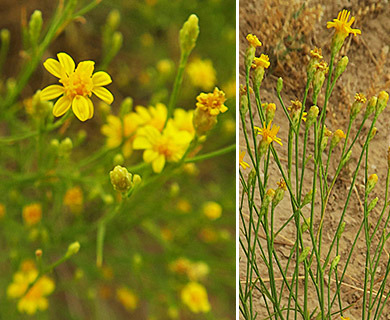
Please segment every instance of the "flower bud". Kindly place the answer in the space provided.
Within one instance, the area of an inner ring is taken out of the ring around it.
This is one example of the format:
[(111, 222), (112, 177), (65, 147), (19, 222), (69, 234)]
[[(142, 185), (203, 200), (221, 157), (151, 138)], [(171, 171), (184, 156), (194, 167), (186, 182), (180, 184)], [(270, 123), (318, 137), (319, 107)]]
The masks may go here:
[(132, 186), (132, 176), (125, 167), (122, 167), (118, 165), (110, 172), (110, 179), (113, 186), (115, 190), (122, 192), (125, 192), (129, 190)]
[(120, 23), (121, 18), (119, 10), (115, 9), (113, 10), (111, 10), (107, 18), (107, 26), (112, 30), (116, 30), (118, 27)]
[(311, 58), (307, 67), (307, 77), (309, 82), (311, 82), (316, 71), (316, 64), (320, 63), (321, 59), (323, 59), (322, 52), (321, 48), (314, 48), (314, 49), (310, 51), (310, 54)]
[(333, 260), (331, 264), (330, 270), (331, 269), (332, 270), (334, 270), (338, 264), (340, 260), (340, 255), (337, 255)]
[(283, 78), (279, 77), (277, 81), (276, 90), (278, 95), (280, 95), (281, 92), (283, 88)]
[(304, 219), (304, 221), (301, 225), (301, 233), (303, 233), (309, 229), (310, 225), (310, 221), (311, 221), (310, 217), (306, 219)]
[(344, 233), (346, 223), (343, 221), (340, 226), (339, 230), (337, 234), (337, 238), (340, 239), (342, 235), (343, 231)]
[(35, 255), (37, 258), (41, 258), (43, 253), (42, 250), (43, 249), (38, 249), (35, 251)]
[(119, 166), (123, 165), (125, 160), (122, 154), (119, 153), (115, 155), (113, 161), (114, 166), (119, 165), (121, 165)]
[(199, 108), (196, 108), (193, 115), (193, 124), (196, 132), (198, 136), (202, 136), (203, 135), (214, 127), (217, 122), (217, 116), (213, 116), (208, 113), (208, 112), (203, 110)]
[(367, 213), (370, 213), (375, 207), (379, 199), (378, 197), (377, 197), (373, 199), (369, 204), (367, 208)]
[(287, 186), (285, 181), (283, 180), (285, 179), (281, 179), (280, 182), (276, 183), (278, 184), (278, 188), (277, 188), (273, 197), (272, 203), (273, 207), (276, 207), (280, 202), (283, 199), (285, 191), (287, 190)]
[(249, 109), (248, 106), (248, 99), (247, 95), (241, 95), (240, 98), (240, 113), (242, 118), (244, 118), (246, 113), (247, 113)]
[(38, 42), (42, 27), (42, 12), (39, 10), (35, 10), (31, 16), (30, 18), (29, 25), (29, 32), (30, 42), (33, 46), (37, 46)]
[(349, 60), (347, 56), (343, 56), (338, 62), (335, 69), (335, 78), (338, 78), (345, 70), (348, 64)]
[(378, 176), (375, 174), (373, 174), (369, 176), (367, 183), (366, 190), (366, 194), (368, 195), (373, 189), (378, 181)]
[(265, 109), (266, 121), (267, 124), (274, 120), (275, 113), (276, 109), (276, 105), (273, 103), (266, 103), (261, 105)]
[(345, 165), (349, 160), (351, 156), (352, 152), (352, 148), (342, 159), (340, 164), (341, 166), (341, 168), (345, 166)]
[(246, 51), (245, 60), (245, 65), (247, 70), (249, 70), (255, 57), (256, 49), (256, 47), (263, 45), (261, 43), (255, 35), (249, 34), (248, 34), (246, 38), (249, 44)]
[(305, 247), (302, 252), (299, 256), (298, 261), (298, 263), (301, 263), (305, 261), (310, 252), (310, 247)]
[(370, 141), (374, 138), (376, 134), (378, 129), (375, 127), (373, 127), (369, 137), (368, 141)]
[(66, 138), (62, 140), (59, 146), (59, 155), (62, 156), (68, 156), (72, 150), (73, 148), (73, 144), (72, 140), (68, 137), (66, 137)]
[(325, 149), (328, 143), (328, 141), (329, 137), (333, 135), (333, 133), (325, 126), (324, 130), (324, 134), (322, 138), (320, 148), (320, 149), (322, 153)]
[(134, 186), (139, 185), (142, 181), (142, 179), (140, 175), (136, 174), (134, 174), (133, 178), (133, 182)]
[(308, 204), (312, 202), (313, 192), (313, 190), (310, 190), (304, 197), (304, 199), (303, 199), (301, 207), (303, 207)]
[(309, 128), (314, 124), (318, 116), (319, 112), (319, 108), (316, 106), (312, 106), (309, 110), (309, 111), (307, 115), (306, 127)]
[(180, 30), (179, 39), (181, 51), (184, 54), (189, 55), (195, 46), (199, 33), (199, 21), (198, 17), (194, 14), (193, 13), (183, 25), (182, 29)]
[(389, 98), (389, 94), (385, 91), (381, 91), (378, 96), (378, 100), (375, 112), (376, 112), (377, 115), (381, 113), (385, 108), (387, 104)]
[(256, 183), (256, 176), (257, 174), (255, 169), (253, 167), (252, 169), (248, 176), (248, 183), (247, 181), (248, 187), (250, 186), (254, 187)]
[(343, 137), (345, 140), (346, 136), (342, 130), (340, 129), (339, 129), (334, 132), (330, 145), (330, 148), (333, 149), (340, 141)]
[(326, 62), (323, 61), (315, 65), (316, 70), (314, 75), (313, 82), (313, 101), (317, 101), (316, 100), (325, 80), (325, 76), (328, 72), (329, 68)]
[(373, 96), (374, 97), (371, 97), (368, 103), (366, 108), (365, 117), (367, 117), (371, 114), (373, 113), (376, 108), (377, 102), (378, 101), (377, 97)]
[(110, 51), (110, 56), (113, 57), (118, 53), (122, 46), (123, 42), (123, 36), (121, 32), (117, 31), (113, 34), (112, 39), (112, 43)]
[(264, 197), (264, 199), (260, 209), (260, 216), (262, 216), (268, 213), (268, 209), (269, 205), (273, 199), (275, 195), (275, 190), (273, 189), (268, 189)]
[(77, 254), (80, 248), (80, 243), (77, 241), (69, 245), (68, 249), (66, 253), (66, 257), (69, 257), (73, 255)]

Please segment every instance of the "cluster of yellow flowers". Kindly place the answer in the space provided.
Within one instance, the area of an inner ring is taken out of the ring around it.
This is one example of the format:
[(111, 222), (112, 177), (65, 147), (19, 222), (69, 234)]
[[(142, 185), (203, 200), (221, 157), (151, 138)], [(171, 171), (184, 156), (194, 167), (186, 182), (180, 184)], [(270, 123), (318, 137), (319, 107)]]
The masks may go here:
[(48, 308), (48, 301), (46, 297), (52, 293), (55, 288), (55, 284), (53, 280), (45, 275), (40, 277), (34, 284), (34, 282), (38, 276), (38, 271), (34, 262), (30, 260), (27, 260), (22, 263), (20, 270), (14, 274), (12, 283), (7, 287), (7, 296), (15, 299), (19, 299), (17, 306), (19, 311), (31, 315), (35, 313), (39, 310), (43, 311)]

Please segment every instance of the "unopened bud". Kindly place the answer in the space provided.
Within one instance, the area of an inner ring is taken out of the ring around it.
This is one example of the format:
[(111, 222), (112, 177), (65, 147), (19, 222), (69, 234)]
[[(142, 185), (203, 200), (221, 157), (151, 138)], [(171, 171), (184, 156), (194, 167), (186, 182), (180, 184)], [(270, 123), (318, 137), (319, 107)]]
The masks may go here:
[(136, 174), (134, 174), (133, 179), (133, 184), (135, 185), (139, 185), (142, 181), (142, 179), (140, 175)]
[(107, 22), (108, 28), (109, 26), (111, 30), (115, 30), (118, 28), (121, 18), (119, 10), (115, 9), (113, 10), (111, 10), (107, 18)]
[(347, 56), (345, 56), (341, 58), (337, 64), (336, 68), (335, 69), (335, 78), (338, 78), (345, 70), (348, 64), (349, 60)]
[(267, 214), (268, 213), (268, 209), (269, 205), (273, 199), (275, 195), (275, 190), (273, 189), (268, 189), (264, 197), (264, 199), (261, 206), (260, 211), (260, 215), (262, 216)]
[(367, 117), (375, 111), (378, 99), (376, 99), (378, 98), (374, 96), (372, 97), (371, 97), (368, 103), (366, 108), (365, 117)]
[(340, 239), (345, 229), (345, 227), (346, 223), (343, 221), (340, 226), (339, 230), (337, 234), (337, 238)]
[(377, 197), (373, 199), (369, 204), (367, 208), (367, 213), (370, 213), (375, 207), (379, 199), (378, 197)]
[(385, 91), (381, 91), (378, 96), (378, 102), (376, 108), (376, 114), (380, 114), (385, 108), (387, 104), (389, 98), (389, 94)]
[(113, 34), (112, 40), (111, 55), (113, 57), (118, 53), (122, 46), (123, 42), (123, 36), (121, 32), (117, 31)]
[(360, 112), (363, 105), (367, 100), (364, 94), (358, 93), (356, 93), (355, 98), (355, 100), (351, 107), (351, 114), (350, 116), (352, 121), (356, 119), (357, 116)]
[(127, 114), (131, 112), (133, 105), (133, 99), (130, 97), (126, 97), (122, 102), (120, 108), (120, 114), (122, 117)]
[(342, 159), (341, 162), (340, 166), (341, 164), (341, 167), (344, 167), (347, 162), (348, 162), (350, 158), (352, 153), (352, 149), (350, 150), (349, 151)]
[(374, 138), (376, 134), (378, 129), (375, 127), (373, 127), (369, 137), (368, 141), (370, 141)]
[(122, 154), (119, 153), (115, 155), (113, 161), (114, 166), (119, 165), (123, 165), (125, 160)]
[(248, 187), (251, 186), (253, 186), (251, 187), (255, 186), (256, 182), (256, 176), (257, 174), (255, 169), (253, 167), (252, 169), (248, 176), (248, 183), (247, 181)]
[(283, 88), (283, 80), (280, 76), (277, 81), (276, 90), (278, 94), (279, 96)]
[(68, 249), (66, 253), (66, 257), (69, 257), (78, 253), (80, 248), (80, 243), (76, 241), (69, 245)]
[(342, 130), (340, 129), (339, 129), (334, 132), (330, 145), (330, 149), (331, 147), (332, 149), (339, 143), (341, 139), (346, 138), (346, 136)]
[(214, 127), (217, 122), (217, 116), (213, 116), (208, 113), (208, 112), (203, 110), (199, 108), (196, 108), (193, 115), (193, 124), (196, 132), (198, 136), (202, 136), (203, 135)]
[(43, 252), (42, 251), (41, 249), (37, 249), (35, 252), (35, 256), (38, 258), (42, 257)]
[(273, 197), (272, 202), (273, 207), (276, 207), (284, 197), (284, 194), (287, 189), (287, 186), (285, 181), (283, 180), (285, 179), (281, 179), (280, 182), (276, 183), (278, 184), (278, 188), (277, 188)]
[(115, 190), (122, 192), (125, 192), (129, 190), (132, 186), (132, 176), (125, 167), (122, 167), (118, 165), (110, 172), (110, 176), (111, 182)]
[(318, 116), (319, 112), (319, 108), (316, 106), (312, 106), (309, 110), (307, 115), (306, 126), (308, 128), (310, 128), (315, 122)]
[(39, 37), (41, 32), (42, 26), (42, 12), (39, 10), (35, 10), (31, 16), (29, 23), (29, 34), (30, 40), (32, 45), (37, 45)]
[(266, 118), (266, 122), (267, 124), (271, 122), (274, 118), (276, 109), (276, 105), (273, 103), (267, 103), (262, 105), (263, 108), (264, 106)]
[(304, 197), (303, 201), (302, 202), (302, 207), (312, 202), (313, 192), (313, 190), (310, 190)]
[(304, 221), (301, 226), (301, 232), (303, 233), (309, 229), (310, 225), (310, 221), (311, 221), (310, 217), (306, 219), (304, 219)]
[(330, 270), (331, 269), (332, 270), (334, 270), (338, 264), (340, 260), (340, 255), (337, 255), (333, 260), (331, 264)]
[(188, 55), (192, 51), (196, 44), (197, 39), (199, 34), (199, 21), (198, 17), (194, 14), (193, 13), (183, 25), (182, 30), (181, 28), (179, 37), (180, 43), (181, 52)]
[(305, 261), (310, 252), (310, 247), (305, 247), (302, 252), (299, 256), (298, 261), (298, 263), (301, 263)]

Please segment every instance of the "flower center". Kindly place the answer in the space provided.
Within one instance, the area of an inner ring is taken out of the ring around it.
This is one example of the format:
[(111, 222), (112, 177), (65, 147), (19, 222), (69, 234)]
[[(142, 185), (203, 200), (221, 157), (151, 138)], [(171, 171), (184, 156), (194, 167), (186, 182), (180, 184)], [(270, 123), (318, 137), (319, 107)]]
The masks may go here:
[(73, 99), (75, 96), (80, 95), (85, 97), (86, 96), (91, 96), (92, 92), (93, 85), (92, 78), (85, 74), (76, 70), (76, 71), (69, 75), (69, 77), (61, 79), (60, 81), (63, 85), (65, 89), (65, 94), (68, 96)]

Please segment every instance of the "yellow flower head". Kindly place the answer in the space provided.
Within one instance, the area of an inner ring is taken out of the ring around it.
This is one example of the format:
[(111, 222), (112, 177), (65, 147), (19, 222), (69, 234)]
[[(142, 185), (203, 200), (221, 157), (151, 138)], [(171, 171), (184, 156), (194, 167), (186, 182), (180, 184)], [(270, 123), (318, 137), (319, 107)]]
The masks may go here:
[(185, 275), (188, 273), (191, 267), (192, 263), (190, 260), (184, 257), (181, 257), (170, 263), (169, 267), (170, 271), (178, 274)]
[(356, 102), (365, 103), (367, 100), (364, 94), (360, 93), (356, 93), (354, 99), (355, 97), (355, 100)]
[(93, 117), (94, 111), (93, 103), (90, 98), (93, 93), (107, 104), (111, 104), (114, 98), (110, 91), (103, 87), (111, 83), (111, 78), (106, 72), (100, 71), (93, 74), (95, 61), (81, 61), (75, 69), (75, 61), (67, 54), (62, 52), (57, 54), (58, 61), (52, 58), (47, 59), (43, 64), (46, 69), (57, 78), (62, 85), (51, 85), (42, 90), (40, 98), (45, 101), (54, 99), (62, 95), (55, 104), (53, 110), (53, 115), (58, 117), (66, 113), (71, 106), (74, 113), (79, 120), (85, 121)]
[(263, 46), (262, 45), (262, 44), (259, 40), (256, 35), (250, 34), (248, 34), (246, 38), (250, 46), (252, 46), (256, 48), (257, 47)]
[(286, 183), (284, 179), (280, 179), (280, 182), (277, 182), (277, 184), (279, 188), (285, 190), (283, 191), (287, 191), (287, 187)]
[(245, 169), (250, 167), (250, 165), (248, 163), (243, 160), (245, 155), (245, 151), (239, 151), (239, 164), (245, 171)]
[(188, 64), (187, 68), (187, 72), (191, 81), (193, 85), (202, 89), (203, 90), (211, 90), (216, 83), (216, 72), (211, 61), (212, 60), (206, 60), (196, 59)]
[(120, 287), (122, 288), (117, 289), (117, 298), (120, 303), (125, 307), (127, 311), (133, 311), (137, 308), (138, 304), (138, 298), (133, 291), (125, 287)]
[(257, 68), (268, 68), (270, 65), (269, 59), (268, 55), (262, 54), (261, 55), (259, 58), (255, 57), (252, 64), (252, 68), (256, 69)]
[(348, 36), (350, 34), (352, 34), (356, 36), (357, 34), (361, 34), (361, 30), (357, 29), (352, 29), (351, 26), (355, 20), (353, 16), (348, 22), (348, 20), (350, 16), (350, 12), (346, 10), (343, 10), (338, 13), (338, 17), (331, 22), (327, 22), (327, 28), (332, 28), (333, 26), (336, 30), (336, 33), (340, 34), (344, 38)]
[(38, 272), (33, 261), (28, 261), (23, 263), (19, 271), (14, 274), (12, 283), (7, 287), (7, 296), (15, 299), (19, 298), (18, 305), (17, 305), (19, 312), (26, 313), (30, 315), (34, 314), (39, 310), (43, 311), (48, 308), (49, 303), (46, 297), (54, 291), (55, 285), (53, 280), (45, 275), (40, 277), (40, 278), (29, 290), (25, 295), (25, 293), (29, 286), (38, 276)]
[[(291, 100), (291, 106), (290, 106), (287, 108), (293, 120), (298, 121), (298, 118), (302, 109), (302, 103), (298, 100)], [(304, 111), (302, 114), (302, 120), (305, 121), (306, 121), (307, 114), (308, 113)]]
[(324, 72), (326, 74), (328, 73), (329, 69), (329, 68), (326, 62), (324, 61), (320, 61), (322, 62), (316, 63), (314, 67), (315, 67), (317, 71)]
[(175, 109), (173, 114), (173, 118), (168, 121), (171, 122), (174, 127), (180, 131), (186, 131), (192, 135), (193, 137), (195, 133), (195, 129), (193, 123), (193, 115), (194, 111), (192, 110), (187, 111), (183, 109), (179, 108)]
[(222, 209), (221, 205), (216, 202), (212, 201), (207, 201), (209, 202), (204, 203), (203, 208), (203, 214), (211, 220), (215, 220), (219, 218), (222, 214)]
[(161, 103), (158, 103), (154, 106), (149, 106), (148, 108), (141, 106), (135, 106), (135, 112), (131, 113), (133, 116), (132, 120), (140, 126), (144, 126), (149, 125), (154, 127), (160, 132), (163, 130), (167, 116), (167, 109), (165, 105)]
[(137, 135), (133, 143), (133, 149), (144, 149), (143, 158), (146, 163), (151, 163), (154, 172), (159, 173), (163, 170), (166, 162), (178, 162), (184, 154), (188, 147), (192, 139), (192, 135), (186, 131), (180, 131), (173, 126), (170, 122), (161, 134), (155, 127), (149, 126), (142, 127), (137, 131)]
[(262, 135), (263, 139), (268, 145), (272, 143), (274, 141), (279, 144), (282, 145), (281, 139), (277, 137), (276, 136), (280, 128), (280, 126), (274, 125), (272, 128), (272, 122), (269, 122), (268, 127), (264, 122), (263, 127), (264, 128), (255, 127), (256, 131), (257, 129), (257, 134)]
[(206, 112), (211, 116), (215, 116), (219, 114), (219, 113), (223, 113), (227, 111), (228, 109), (224, 104), (225, 100), (226, 102), (225, 93), (221, 90), (220, 90), (216, 87), (213, 92), (214, 93), (200, 93), (196, 98), (198, 102), (196, 104), (197, 108), (201, 109), (201, 110)]
[(310, 54), (312, 58), (318, 59), (320, 59), (318, 60), (323, 59), (322, 52), (321, 48), (319, 48), (315, 47), (314, 49), (310, 51)]
[(184, 304), (188, 306), (192, 313), (205, 313), (209, 312), (211, 308), (209, 303), (208, 298), (207, 292), (204, 286), (196, 282), (190, 282), (182, 289), (181, 294), (181, 299)]
[[(244, 87), (241, 83), (240, 88), (240, 96), (246, 96), (247, 94), (247, 88), (246, 84)], [(254, 92), (252, 88), (253, 87), (249, 87), (249, 93), (251, 94), (255, 93)]]
[(22, 212), (24, 222), (29, 226), (35, 225), (36, 224), (41, 220), (42, 216), (42, 208), (41, 204), (37, 203), (32, 203), (34, 204), (26, 205), (23, 209), (23, 214)]
[(340, 129), (338, 129), (334, 132), (334, 136), (335, 136), (340, 139), (343, 139), (341, 138), (345, 139), (346, 137), (345, 133)]
[(83, 202), (83, 194), (82, 189), (78, 186), (68, 189), (64, 197), (64, 205), (65, 205), (74, 213), (78, 213), (82, 210)]

